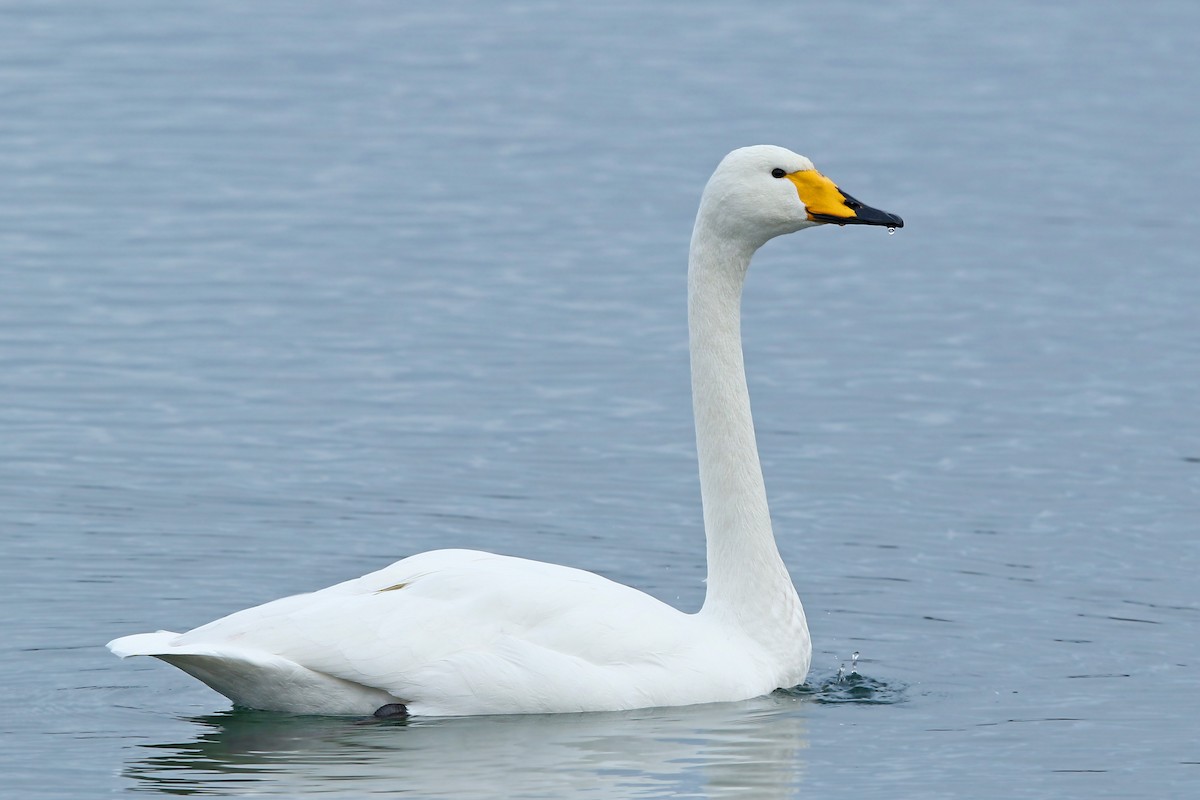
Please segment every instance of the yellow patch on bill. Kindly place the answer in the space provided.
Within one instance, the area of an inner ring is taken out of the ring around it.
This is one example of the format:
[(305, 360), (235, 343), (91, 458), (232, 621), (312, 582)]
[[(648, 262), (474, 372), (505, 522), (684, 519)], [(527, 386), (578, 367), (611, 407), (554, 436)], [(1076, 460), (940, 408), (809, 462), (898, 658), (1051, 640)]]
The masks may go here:
[(814, 219), (813, 215), (817, 214), (842, 218), (855, 218), (855, 212), (845, 204), (845, 196), (831, 180), (815, 170), (802, 170), (785, 175), (796, 187), (801, 200), (805, 206), (810, 219)]

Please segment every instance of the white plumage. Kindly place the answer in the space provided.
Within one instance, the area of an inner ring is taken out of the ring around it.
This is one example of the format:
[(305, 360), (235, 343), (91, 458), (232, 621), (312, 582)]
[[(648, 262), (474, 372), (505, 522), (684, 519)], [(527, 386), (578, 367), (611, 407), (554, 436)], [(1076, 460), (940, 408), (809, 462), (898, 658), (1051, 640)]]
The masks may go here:
[(804, 681), (812, 651), (802, 606), (774, 542), (755, 442), (741, 353), (739, 307), (742, 286), (752, 253), (772, 237), (826, 222), (903, 226), (899, 218), (859, 204), (814, 170), (809, 160), (779, 147), (757, 146), (734, 151), (721, 162), (705, 189), (693, 234), (689, 264), (689, 309), (693, 394), (709, 572), (705, 604), (697, 614), (685, 614), (637, 590), (579, 569), (476, 551), (442, 549), (409, 557), (378, 571), (313, 593), (284, 598), (233, 614), (183, 634), (161, 631), (118, 638), (107, 645), (117, 656), (150, 655), (177, 666), (244, 707), (299, 713), (368, 715), (385, 706), (408, 714), (449, 715), (590, 711), (742, 700)]

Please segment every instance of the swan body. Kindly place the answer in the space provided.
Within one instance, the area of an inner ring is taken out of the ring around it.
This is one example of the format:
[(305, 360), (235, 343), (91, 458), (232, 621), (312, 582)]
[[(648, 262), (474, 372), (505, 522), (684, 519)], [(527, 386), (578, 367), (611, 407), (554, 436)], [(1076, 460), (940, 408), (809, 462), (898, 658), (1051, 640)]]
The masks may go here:
[(812, 651), (803, 608), (774, 541), (754, 436), (740, 342), (740, 293), (752, 254), (772, 237), (825, 223), (903, 226), (900, 218), (860, 204), (815, 170), (809, 160), (780, 147), (756, 146), (733, 151), (717, 167), (702, 196), (690, 248), (688, 293), (693, 395), (708, 564), (707, 597), (699, 613), (686, 614), (642, 592), (580, 569), (471, 550), (438, 550), (411, 556), (372, 573), (308, 594), (295, 595), (244, 610), (181, 634), (165, 631), (121, 637), (107, 645), (117, 656), (154, 656), (194, 676), (242, 707), (297, 713), (365, 716), (386, 708), (417, 716), (598, 711), (743, 700), (804, 681)]

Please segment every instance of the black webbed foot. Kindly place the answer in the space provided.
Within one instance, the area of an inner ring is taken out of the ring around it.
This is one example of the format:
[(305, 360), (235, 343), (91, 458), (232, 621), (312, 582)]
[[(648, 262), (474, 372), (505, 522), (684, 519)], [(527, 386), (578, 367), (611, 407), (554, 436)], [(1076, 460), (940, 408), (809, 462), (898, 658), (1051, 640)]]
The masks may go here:
[(373, 715), (375, 718), (386, 719), (391, 719), (404, 718), (408, 717), (407, 707), (401, 703), (389, 703), (378, 708)]

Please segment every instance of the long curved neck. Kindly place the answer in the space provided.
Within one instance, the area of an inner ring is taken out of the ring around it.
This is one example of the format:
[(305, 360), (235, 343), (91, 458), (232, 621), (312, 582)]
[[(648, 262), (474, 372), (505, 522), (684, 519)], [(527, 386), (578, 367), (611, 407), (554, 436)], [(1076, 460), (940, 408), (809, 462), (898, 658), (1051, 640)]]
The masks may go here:
[(707, 227), (703, 213), (694, 230), (689, 261), (688, 297), (693, 402), (708, 562), (707, 593), (702, 613), (730, 616), (746, 629), (760, 627), (773, 618), (790, 617), (799, 600), (775, 544), (753, 426), (740, 335), (740, 304), (746, 270), (757, 244), (717, 235)]

